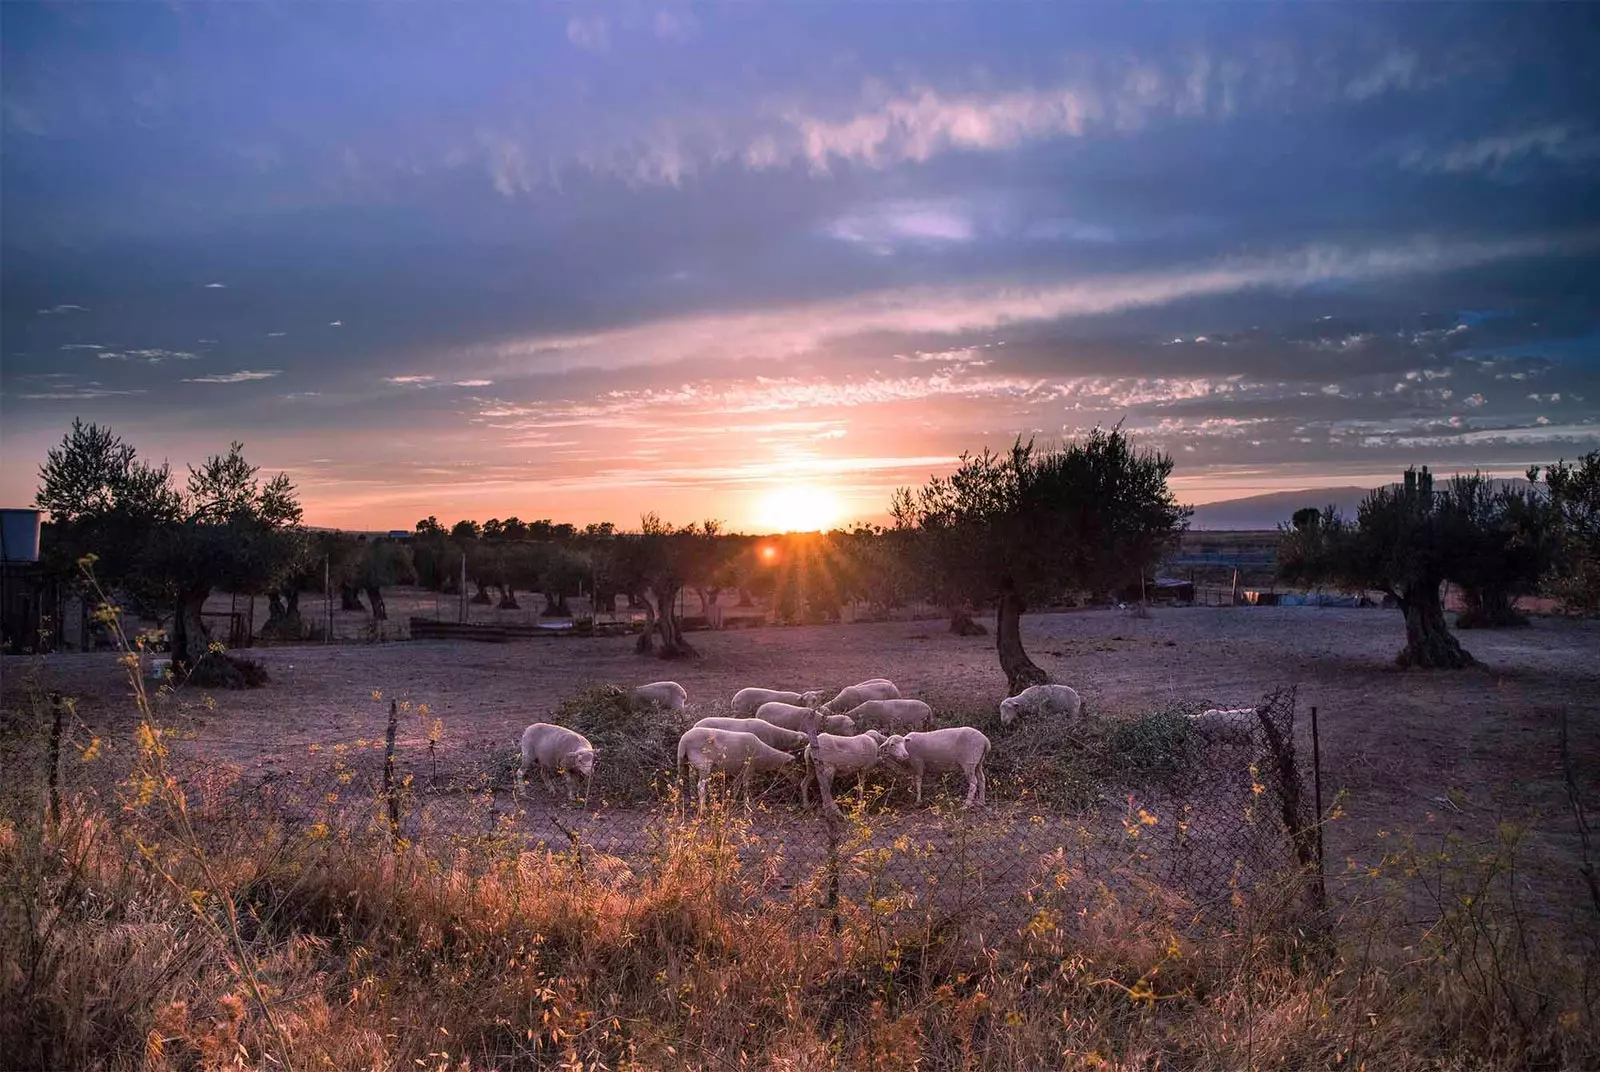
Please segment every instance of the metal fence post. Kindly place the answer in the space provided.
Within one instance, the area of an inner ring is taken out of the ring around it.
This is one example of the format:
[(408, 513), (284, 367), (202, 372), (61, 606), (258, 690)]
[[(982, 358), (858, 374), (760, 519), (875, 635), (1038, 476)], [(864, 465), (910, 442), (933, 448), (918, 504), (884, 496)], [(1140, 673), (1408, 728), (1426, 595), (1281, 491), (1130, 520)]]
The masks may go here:
[(1326, 863), (1323, 826), (1325, 820), (1322, 791), (1318, 710), (1317, 706), (1311, 706), (1310, 713), (1312, 734), (1314, 797), (1316, 812), (1316, 838), (1315, 845), (1318, 869), (1318, 909), (1326, 907)]
[(48, 818), (52, 825), (59, 825), (61, 808), (60, 801), (59, 779), (60, 751), (63, 732), (63, 716), (66, 703), (59, 694), (51, 693), (49, 699), (53, 714), (49, 743), (49, 764), (47, 774), (48, 798)]
[(383, 779), (391, 834), (396, 843), (400, 840), (400, 826), (399, 803), (394, 774), (394, 762), (398, 717), (398, 708), (396, 700), (391, 700), (386, 737), (386, 753)]

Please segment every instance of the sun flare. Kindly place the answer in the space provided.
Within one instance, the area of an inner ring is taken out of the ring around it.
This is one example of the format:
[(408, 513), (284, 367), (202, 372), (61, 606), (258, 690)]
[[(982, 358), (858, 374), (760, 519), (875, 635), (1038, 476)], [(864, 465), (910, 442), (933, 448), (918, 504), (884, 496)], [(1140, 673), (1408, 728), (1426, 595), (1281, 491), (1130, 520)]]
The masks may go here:
[(842, 514), (842, 505), (835, 492), (811, 485), (789, 485), (776, 488), (763, 495), (757, 505), (756, 520), (761, 527), (773, 532), (804, 532), (825, 530), (838, 522)]

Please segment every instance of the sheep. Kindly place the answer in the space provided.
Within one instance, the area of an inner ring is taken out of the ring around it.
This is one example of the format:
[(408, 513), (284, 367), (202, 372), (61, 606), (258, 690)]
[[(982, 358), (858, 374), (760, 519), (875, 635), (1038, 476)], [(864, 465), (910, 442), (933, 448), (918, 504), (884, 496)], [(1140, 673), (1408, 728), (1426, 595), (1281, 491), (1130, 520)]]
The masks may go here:
[(1078, 693), (1068, 686), (1056, 684), (1044, 684), (1030, 687), (1017, 694), (1001, 701), (999, 709), (1001, 725), (1009, 726), (1020, 714), (1062, 716), (1070, 720), (1078, 717), (1082, 710), (1082, 702)]
[(860, 727), (872, 726), (884, 729), (889, 733), (905, 732), (918, 729), (929, 730), (933, 728), (931, 707), (923, 701), (912, 699), (884, 699), (880, 700), (870, 700), (850, 710), (847, 715)]
[(1187, 716), (1192, 726), (1200, 730), (1208, 741), (1255, 744), (1257, 739), (1256, 732), (1260, 724), (1256, 707), (1236, 708), (1211, 708), (1198, 713), (1190, 712)]
[(630, 697), (631, 704), (637, 709), (641, 709), (655, 706), (668, 711), (683, 711), (687, 701), (687, 692), (680, 684), (670, 681), (659, 681), (635, 687), (631, 692)]
[(856, 736), (838, 736), (824, 733), (817, 736), (804, 750), (805, 769), (801, 781), (801, 807), (808, 805), (807, 787), (813, 775), (817, 781), (820, 802), (825, 812), (834, 816), (840, 815), (831, 792), (834, 776), (841, 774), (861, 774), (875, 767), (880, 760), (880, 749), (885, 739), (875, 730)]
[(738, 773), (748, 801), (749, 777), (751, 770), (770, 771), (780, 769), (795, 759), (793, 755), (769, 746), (753, 733), (695, 726), (680, 736), (677, 752), (677, 766), (686, 785), (688, 768), (693, 766), (698, 776), (697, 797), (700, 808), (704, 808), (706, 800), (706, 780), (712, 772)]
[(551, 769), (562, 775), (567, 784), (569, 802), (573, 796), (573, 774), (582, 775), (585, 784), (584, 799), (587, 800), (596, 754), (590, 742), (579, 733), (558, 725), (536, 722), (526, 728), (521, 737), (521, 761), (518, 772), (519, 780), (525, 784), (530, 767), (537, 765), (546, 789), (553, 792), (554, 788), (549, 776)]
[(741, 689), (734, 695), (731, 705), (736, 716), (747, 717), (753, 716), (762, 704), (775, 701), (815, 708), (823, 699), (825, 694), (819, 690), (815, 690), (802, 693), (762, 688), (751, 687)]
[(807, 734), (777, 726), (758, 718), (708, 717), (695, 722), (695, 727), (701, 727), (751, 733), (770, 746), (791, 751), (799, 750), (810, 740)]
[(825, 732), (848, 736), (856, 731), (855, 722), (849, 716), (840, 714), (824, 714), (821, 709), (774, 701), (763, 704), (757, 709), (755, 717), (781, 727), (805, 733), (808, 737), (818, 732)]
[(968, 787), (965, 806), (984, 803), (986, 795), (985, 759), (990, 747), (990, 741), (983, 733), (972, 727), (959, 726), (930, 731), (890, 736), (879, 749), (883, 756), (910, 770), (914, 777), (916, 789), (916, 803), (920, 804), (923, 774), (929, 770), (960, 770), (966, 775)]
[(893, 682), (886, 679), (876, 678), (861, 682), (843, 689), (831, 700), (820, 708), (824, 715), (844, 713), (870, 700), (900, 698), (900, 692)]

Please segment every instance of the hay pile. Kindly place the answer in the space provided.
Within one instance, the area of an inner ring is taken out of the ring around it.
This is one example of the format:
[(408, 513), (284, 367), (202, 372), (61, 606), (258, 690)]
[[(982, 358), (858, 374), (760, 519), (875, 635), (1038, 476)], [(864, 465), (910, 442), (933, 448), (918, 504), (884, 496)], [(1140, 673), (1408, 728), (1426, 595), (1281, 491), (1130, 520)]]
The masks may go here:
[(634, 710), (624, 692), (613, 685), (595, 685), (584, 688), (562, 702), (548, 720), (583, 734), (597, 750), (597, 760), (592, 791), (594, 798), (612, 803), (646, 803), (656, 801), (672, 782), (679, 736), (692, 723), (687, 715), (650, 709)]

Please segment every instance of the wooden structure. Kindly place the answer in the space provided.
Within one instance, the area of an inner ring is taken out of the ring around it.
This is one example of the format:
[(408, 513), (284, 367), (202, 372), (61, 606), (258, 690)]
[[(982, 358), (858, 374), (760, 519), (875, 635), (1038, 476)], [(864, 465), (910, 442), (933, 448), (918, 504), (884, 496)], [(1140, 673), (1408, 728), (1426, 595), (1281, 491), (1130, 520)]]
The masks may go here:
[(519, 640), (577, 636), (586, 637), (623, 635), (642, 631), (642, 623), (624, 622), (594, 622), (583, 628), (568, 623), (464, 623), (414, 616), (409, 619), (411, 639), (460, 639), (497, 643)]
[(53, 620), (58, 606), (58, 587), (37, 562), (2, 562), (0, 566), (0, 649), (7, 654), (22, 654), (53, 650), (59, 640), (59, 625)]

